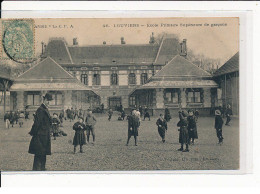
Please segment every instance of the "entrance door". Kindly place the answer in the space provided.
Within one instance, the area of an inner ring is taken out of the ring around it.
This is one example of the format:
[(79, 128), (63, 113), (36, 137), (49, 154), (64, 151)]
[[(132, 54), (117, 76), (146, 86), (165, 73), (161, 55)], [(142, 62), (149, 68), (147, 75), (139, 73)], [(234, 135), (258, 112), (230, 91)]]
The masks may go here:
[(116, 110), (116, 107), (119, 107), (121, 104), (121, 97), (109, 97), (109, 107), (113, 109), (114, 110)]

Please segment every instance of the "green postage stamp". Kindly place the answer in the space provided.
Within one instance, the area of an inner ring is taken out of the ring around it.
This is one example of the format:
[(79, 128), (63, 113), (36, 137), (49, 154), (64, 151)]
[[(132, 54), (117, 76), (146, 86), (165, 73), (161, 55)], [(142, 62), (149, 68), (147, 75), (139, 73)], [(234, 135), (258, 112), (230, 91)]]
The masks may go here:
[(14, 19), (10, 20), (2, 20), (1, 23), (1, 58), (4, 59), (9, 59), (15, 61), (15, 62), (24, 63), (32, 62), (35, 57), (34, 35), (34, 20), (30, 19)]

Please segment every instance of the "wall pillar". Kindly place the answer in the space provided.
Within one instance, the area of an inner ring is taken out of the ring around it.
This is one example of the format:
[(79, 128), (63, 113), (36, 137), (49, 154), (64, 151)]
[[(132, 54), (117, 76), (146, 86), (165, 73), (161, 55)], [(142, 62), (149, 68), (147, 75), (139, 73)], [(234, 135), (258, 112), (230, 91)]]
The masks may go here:
[(156, 108), (164, 108), (164, 100), (163, 89), (156, 89)]
[(65, 91), (64, 94), (64, 108), (65, 110), (69, 108), (69, 110), (72, 106), (72, 91)]
[(24, 92), (22, 91), (17, 91), (17, 98), (16, 96), (17, 104), (17, 109), (22, 110), (24, 109)]
[(184, 88), (180, 88), (180, 97), (181, 101), (180, 106), (181, 104), (181, 108), (186, 108), (187, 106), (186, 91), (186, 89)]

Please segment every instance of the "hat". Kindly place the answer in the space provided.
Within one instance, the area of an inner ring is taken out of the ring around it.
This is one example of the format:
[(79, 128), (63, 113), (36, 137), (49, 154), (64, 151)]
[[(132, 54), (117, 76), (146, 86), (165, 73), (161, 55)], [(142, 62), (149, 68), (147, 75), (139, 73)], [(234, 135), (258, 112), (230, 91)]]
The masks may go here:
[(58, 116), (58, 114), (56, 113), (54, 113), (52, 114)]
[(215, 113), (215, 115), (221, 115), (221, 114), (220, 110), (216, 110)]
[(186, 117), (188, 116), (188, 112), (185, 110), (183, 110), (182, 113), (183, 116)]
[(52, 95), (50, 93), (46, 93), (44, 97), (43, 98), (47, 100), (48, 101), (49, 101), (53, 100)]

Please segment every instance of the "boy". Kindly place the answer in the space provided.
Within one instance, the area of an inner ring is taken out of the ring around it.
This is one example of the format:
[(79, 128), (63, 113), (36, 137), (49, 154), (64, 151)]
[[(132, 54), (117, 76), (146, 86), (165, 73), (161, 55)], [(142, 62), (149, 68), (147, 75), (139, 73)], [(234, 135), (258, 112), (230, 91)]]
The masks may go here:
[(79, 144), (80, 146), (80, 153), (83, 153), (83, 145), (87, 144), (86, 143), (86, 140), (84, 130), (86, 130), (86, 127), (84, 123), (83, 122), (83, 118), (81, 117), (79, 117), (77, 122), (73, 125), (73, 130), (75, 130), (75, 134), (73, 139), (74, 151), (74, 155), (76, 152), (76, 148)]
[[(188, 115), (187, 111), (183, 110), (185, 111), (179, 111), (179, 116), (180, 120), (177, 125), (179, 128), (180, 126), (179, 133), (179, 143), (181, 143), (181, 148), (177, 150), (180, 151), (185, 152), (189, 152), (189, 145), (188, 147), (189, 140), (189, 136), (187, 127), (188, 127), (187, 115)], [(186, 149), (184, 151), (183, 147), (184, 143), (186, 145)]]
[(59, 128), (60, 120), (58, 118), (58, 114), (57, 113), (53, 113), (52, 125), (53, 133), (54, 140), (56, 140), (56, 136), (57, 138), (59, 133)]
[(219, 142), (218, 144), (222, 144), (223, 143), (223, 139), (224, 139), (222, 135), (222, 132), (223, 120), (221, 116), (221, 112), (218, 110), (216, 110), (215, 113), (215, 127), (217, 135)]
[(89, 143), (90, 132), (92, 134), (93, 140), (93, 146), (95, 143), (95, 132), (94, 127), (96, 123), (97, 120), (96, 119), (94, 115), (93, 115), (91, 110), (90, 109), (85, 120), (86, 127), (87, 137), (87, 142)]
[(165, 143), (165, 133), (167, 129), (167, 121), (164, 119), (163, 114), (160, 114), (160, 116), (157, 121), (156, 124), (158, 127), (158, 132), (161, 138), (162, 138), (162, 142)]

